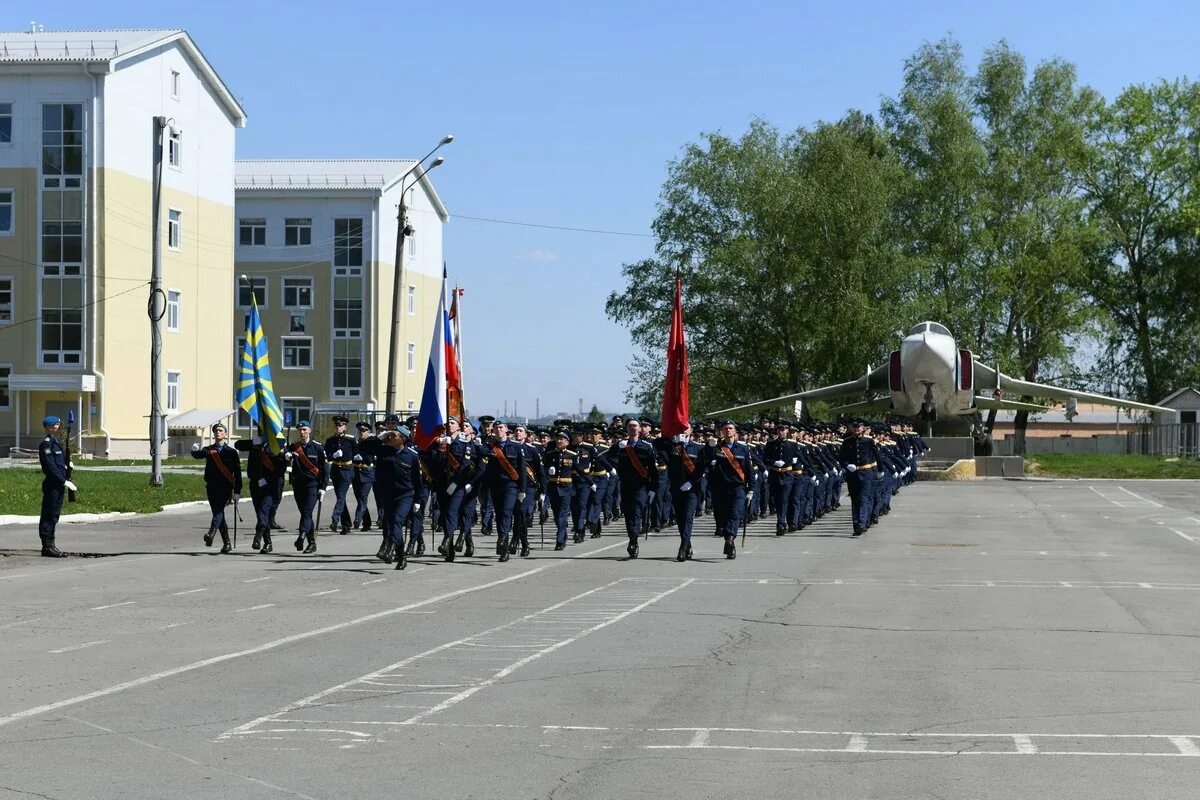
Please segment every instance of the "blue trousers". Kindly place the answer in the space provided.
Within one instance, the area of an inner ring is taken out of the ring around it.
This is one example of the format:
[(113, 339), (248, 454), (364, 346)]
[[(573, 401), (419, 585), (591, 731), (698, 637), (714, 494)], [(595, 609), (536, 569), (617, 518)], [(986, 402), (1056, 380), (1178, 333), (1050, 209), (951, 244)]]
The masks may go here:
[(713, 494), (714, 514), (717, 532), (723, 536), (729, 536), (736, 535), (740, 526), (745, 513), (746, 499), (746, 490), (744, 484), (737, 483), (729, 485), (709, 484)]
[(384, 525), (384, 532), (396, 546), (398, 552), (403, 551), (405, 543), (405, 523), (410, 520), (413, 511), (414, 497), (413, 492), (389, 493), (384, 497), (384, 514), (382, 518)]
[(769, 480), (772, 498), (775, 507), (777, 528), (786, 528), (791, 524), (791, 513), (792, 497), (795, 486), (795, 479), (790, 475), (776, 477), (774, 473)]
[(355, 525), (361, 526), (365, 519), (369, 523), (370, 519), (369, 506), (369, 500), (373, 490), (374, 482), (374, 473), (372, 468), (371, 470), (356, 470), (352, 482), (353, 491), (356, 503), (353, 521)]
[[(443, 493), (439, 499), (439, 509), (440, 513), (439, 522), (443, 534), (447, 536), (454, 536), (459, 527), (466, 508), (464, 504), (466, 493), (459, 486), (453, 494), (448, 496)], [(462, 525), (464, 532), (470, 528), (467, 524)]]
[(225, 517), (225, 507), (232, 496), (232, 489), (227, 483), (222, 486), (206, 486), (206, 493), (212, 516), (210, 525), (216, 528), (224, 535), (228, 533), (228, 527)]
[(294, 497), (300, 516), (299, 533), (306, 536), (314, 534), (314, 521), (313, 516), (321, 491), (316, 484), (293, 484)]
[(864, 529), (869, 526), (874, 497), (874, 476), (872, 471), (859, 471), (849, 473), (847, 482), (852, 506), (852, 520), (855, 527)]
[(550, 502), (556, 526), (556, 543), (565, 545), (569, 526), (569, 513), (572, 505), (573, 491), (573, 486), (552, 484), (548, 489), (548, 498)]
[(602, 513), (607, 516), (604, 506), (605, 501), (609, 493), (609, 478), (607, 474), (602, 477), (592, 476), (597, 486), (596, 492), (591, 492), (587, 506), (587, 522), (598, 525), (601, 521)]
[[(423, 542), (423, 527), (429, 499), (429, 491), (423, 490), (414, 497), (412, 507), (410, 511), (409, 520), (411, 534), (412, 538), (418, 542)], [(420, 509), (416, 509), (416, 505), (420, 505)]]
[(256, 532), (270, 532), (270, 521), (279, 502), (272, 487), (270, 479), (267, 479), (268, 486), (258, 486), (255, 480), (251, 486), (251, 497), (256, 517)]
[(484, 519), (485, 525), (490, 511), (494, 516), (497, 535), (502, 537), (507, 536), (511, 533), (513, 524), (514, 512), (517, 502), (517, 484), (512, 482), (505, 481), (493, 483), (485, 497), (490, 498), (490, 507), (484, 509)]
[(643, 523), (646, 517), (648, 502), (648, 491), (643, 485), (621, 487), (621, 508), (629, 538), (635, 538), (641, 535)]
[(588, 483), (577, 481), (572, 485), (573, 493), (570, 506), (572, 524), (574, 532), (583, 532), (587, 521), (590, 498), (593, 493)]
[(528, 542), (528, 531), (536, 512), (537, 491), (534, 489), (526, 493), (525, 501), (519, 501), (515, 504), (514, 513), (513, 529), (518, 537)]
[(692, 535), (694, 517), (699, 506), (700, 496), (697, 490), (693, 487), (691, 491), (683, 492), (676, 489), (671, 489), (671, 498), (673, 505), (676, 524), (683, 542), (690, 543)]
[(351, 517), (347, 508), (347, 496), (351, 488), (354, 471), (353, 467), (346, 467), (330, 466), (330, 481), (334, 490), (335, 500), (330, 519), (331, 526), (339, 523), (342, 530), (349, 530), (351, 523)]
[(64, 486), (55, 479), (45, 477), (42, 484), (42, 496), (41, 511), (39, 521), (39, 535), (42, 539), (53, 538), (60, 515), (65, 493)]

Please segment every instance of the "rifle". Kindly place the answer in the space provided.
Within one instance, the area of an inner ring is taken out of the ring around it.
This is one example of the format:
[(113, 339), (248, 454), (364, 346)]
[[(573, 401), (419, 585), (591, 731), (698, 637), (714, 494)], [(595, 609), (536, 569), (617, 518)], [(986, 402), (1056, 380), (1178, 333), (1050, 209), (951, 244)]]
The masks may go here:
[[(68, 411), (67, 418), (67, 423), (64, 452), (65, 469), (67, 480), (72, 482), (73, 478), (73, 466), (71, 462), (71, 444), (72, 426), (75, 420), (74, 411)], [(72, 489), (68, 489), (67, 494), (68, 502), (77, 502), (77, 492)]]

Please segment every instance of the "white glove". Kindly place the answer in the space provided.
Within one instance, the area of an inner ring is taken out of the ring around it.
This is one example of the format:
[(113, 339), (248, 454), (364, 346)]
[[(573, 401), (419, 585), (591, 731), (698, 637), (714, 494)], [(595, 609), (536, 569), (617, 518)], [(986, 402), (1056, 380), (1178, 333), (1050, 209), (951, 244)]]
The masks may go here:
[(261, 445), (263, 442), (262, 438), (258, 436), (254, 436), (256, 437), (252, 437), (251, 441), (253, 445)]
[(628, 440), (620, 440), (618, 443), (618, 447), (622, 449), (626, 448), (628, 445)]
[(783, 467), (786, 463), (782, 460), (776, 460), (773, 464), (774, 467), (779, 468)]
[(524, 501), (526, 497), (526, 493), (524, 492), (519, 492), (517, 496), (517, 498), (519, 502), (523, 502)]
[(289, 450), (284, 453), (284, 457), (289, 461), (293, 459), (294, 457), (294, 453), (290, 450)]
[(447, 487), (445, 491), (446, 495), (451, 496), (456, 492), (457, 488), (457, 484), (452, 482)]
[(233, 496), (233, 501), (236, 505), (240, 500), (240, 494), (236, 492)]
[(857, 470), (857, 466), (855, 464), (851, 463), (846, 465), (846, 470), (850, 472), (854, 472)]
[(894, 478), (899, 477), (898, 473), (897, 472), (893, 470), (893, 472), (892, 473)]
[(556, 468), (552, 466), (548, 468), (548, 474), (552, 477), (556, 475)]
[(827, 480), (830, 476), (831, 475), (827, 472), (826, 473), (825, 471), (824, 476)]
[(798, 457), (793, 457), (792, 462), (794, 464), (795, 464), (799, 461)]
[(754, 496), (754, 493), (755, 492), (751, 491), (747, 493), (747, 501), (752, 500)]
[(285, 477), (286, 478), (290, 476), (292, 472), (291, 466), (290, 465), (285, 468), (284, 478)]
[(440, 438), (440, 442), (445, 443), (443, 444), (448, 444), (452, 441), (450, 436), (444, 436)]
[(413, 512), (419, 514), (421, 510), (421, 505), (419, 504), (414, 504), (413, 507)]
[(611, 470), (610, 471), (610, 477), (617, 477), (618, 474), (616, 469), (615, 468)]
[(813, 485), (819, 485), (819, 479), (815, 477), (814, 476), (811, 480)]
[(200, 450), (202, 446), (198, 443), (194, 443), (191, 448), (192, 452), (196, 452)]
[(595, 491), (597, 490), (597, 486), (594, 484), (593, 483), (590, 487), (590, 490), (594, 492)]
[(260, 487), (265, 487), (267, 484), (267, 480), (264, 478), (260, 478), (256, 484)]
[(467, 483), (464, 487), (464, 492), (468, 492), (469, 493), (472, 487), (472, 485)]
[(546, 499), (544, 494), (540, 494), (538, 497), (538, 502), (544, 504)]
[(65, 488), (71, 491), (77, 491), (77, 487), (72, 481), (68, 480), (63, 483)]
[(351, 460), (355, 463), (359, 463), (363, 462), (363, 457), (360, 455), (356, 454)]
[(716, 466), (717, 462), (714, 458), (711, 462), (710, 466)]
[(341, 459), (343, 455), (343, 450), (339, 449), (332, 454), (332, 459)]
[(648, 500), (649, 502), (653, 502), (656, 496), (656, 492), (652, 491), (648, 492)]
[(682, 484), (678, 489), (682, 492), (689, 492), (692, 488), (692, 484), (690, 481)]

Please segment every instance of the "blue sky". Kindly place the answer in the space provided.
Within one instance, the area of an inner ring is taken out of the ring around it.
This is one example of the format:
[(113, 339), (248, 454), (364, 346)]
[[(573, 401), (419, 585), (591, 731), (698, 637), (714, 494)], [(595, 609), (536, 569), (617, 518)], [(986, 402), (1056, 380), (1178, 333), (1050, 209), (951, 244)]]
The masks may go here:
[[(1194, 74), (1200, 45), (1200, 4), (1091, 2), (915, 3), (684, 2), (530, 3), (227, 2), (167, 3), (137, 0), (32, 2), (8, 0), (0, 13), (0, 29), (23, 30), (34, 19), (48, 28), (185, 27), (248, 110), (249, 125), (238, 137), (238, 157), (418, 157), (448, 132), (457, 135), (433, 177), (452, 214), (648, 234), (667, 163), (703, 131), (741, 132), (755, 115), (785, 129), (838, 117), (851, 107), (877, 112), (880, 98), (898, 91), (903, 60), (923, 42), (951, 33), (961, 41), (973, 65), (985, 47), (1004, 37), (1033, 64), (1056, 55), (1077, 64), (1081, 80), (1110, 97), (1127, 84)], [(648, 237), (599, 235), (495, 224), (457, 218), (445, 226), (445, 250), (451, 276), (467, 289), (464, 321), (466, 394), (474, 414), (517, 409), (532, 416), (538, 398), (543, 414), (585, 407), (622, 408), (631, 349), (627, 334), (604, 317), (604, 298), (620, 284), (620, 265), (652, 254)]]

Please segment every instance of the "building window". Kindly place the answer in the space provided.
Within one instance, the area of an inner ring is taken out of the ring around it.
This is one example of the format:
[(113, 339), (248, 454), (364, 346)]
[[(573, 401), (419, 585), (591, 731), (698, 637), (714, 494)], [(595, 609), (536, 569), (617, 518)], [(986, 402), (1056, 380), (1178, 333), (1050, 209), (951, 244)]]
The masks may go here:
[(0, 145), (12, 144), (12, 126), (13, 122), (12, 115), (12, 103), (0, 103)]
[(416, 287), (413, 285), (408, 285), (407, 290), (407, 299), (408, 315), (415, 315), (416, 311)]
[(361, 267), (363, 263), (363, 219), (334, 219), (334, 267)]
[(408, 341), (406, 350), (407, 358), (406, 362), (407, 364), (407, 370), (410, 374), (415, 372), (415, 343)]
[(12, 324), (13, 320), (14, 298), (14, 291), (15, 281), (12, 276), (0, 276), (0, 326)]
[(334, 270), (333, 285), (333, 330), (361, 330), (363, 322), (363, 304), (362, 293), (363, 289), (362, 270), (357, 268), (342, 268)]
[(256, 218), (254, 219), (239, 219), (239, 245), (244, 246), (262, 246), (266, 244), (266, 219)]
[(172, 70), (170, 74), (170, 85), (171, 97), (175, 99), (180, 99), (180, 94), (181, 76), (180, 71)]
[(235, 426), (240, 429), (248, 429), (251, 427), (252, 421), (248, 412), (240, 406), (237, 409)]
[(11, 406), (9, 386), (9, 382), (12, 371), (12, 364), (0, 364), (0, 409), (4, 410), (8, 410)]
[(81, 363), (84, 337), (83, 314), (84, 279), (83, 274), (83, 222), (84, 216), (82, 183), (83, 163), (83, 105), (67, 104), (43, 104), (41, 159), (42, 187), (40, 194), (41, 214), (40, 335), (40, 363), (45, 366), (77, 365)]
[(234, 362), (235, 374), (239, 374), (242, 366), (245, 347), (247, 341), (245, 337), (237, 337)]
[(312, 308), (312, 289), (313, 281), (311, 277), (286, 277), (282, 278), (283, 307), (291, 309), (307, 309)]
[(416, 411), (415, 399), (407, 399), (407, 411), (411, 413)]
[(251, 296), (260, 309), (268, 308), (267, 281), (266, 276), (249, 276), (247, 281), (238, 280), (238, 307), (249, 308), (251, 304)]
[(416, 233), (414, 229), (408, 236), (408, 249), (410, 257), (415, 257), (417, 252), (416, 237)]
[(308, 337), (282, 337), (283, 369), (312, 369), (312, 339)]
[(333, 372), (332, 383), (332, 396), (339, 398), (360, 397), (362, 392), (362, 341), (360, 332), (343, 332), (334, 334), (332, 363)]
[(313, 398), (289, 397), (281, 397), (279, 403), (284, 416), (286, 427), (294, 427), (302, 420), (311, 420), (313, 413)]
[(83, 104), (44, 104), (43, 109), (42, 176), (83, 176)]
[(285, 218), (285, 246), (306, 246), (312, 244), (312, 218)]
[(15, 191), (8, 189), (0, 189), (0, 236), (11, 236), (14, 231), (14, 205)]
[(181, 291), (168, 289), (167, 293), (166, 326), (168, 331), (173, 332), (180, 332), (181, 298)]
[(176, 209), (169, 209), (168, 214), (168, 228), (167, 232), (168, 240), (168, 247), (173, 250), (181, 250), (181, 241), (182, 237), (181, 224), (182, 212)]
[(172, 167), (177, 168), (181, 168), (182, 152), (182, 132), (173, 128), (169, 130), (168, 143), (168, 164)]
[(180, 408), (180, 394), (181, 372), (169, 370), (166, 373), (166, 412), (178, 412)]

